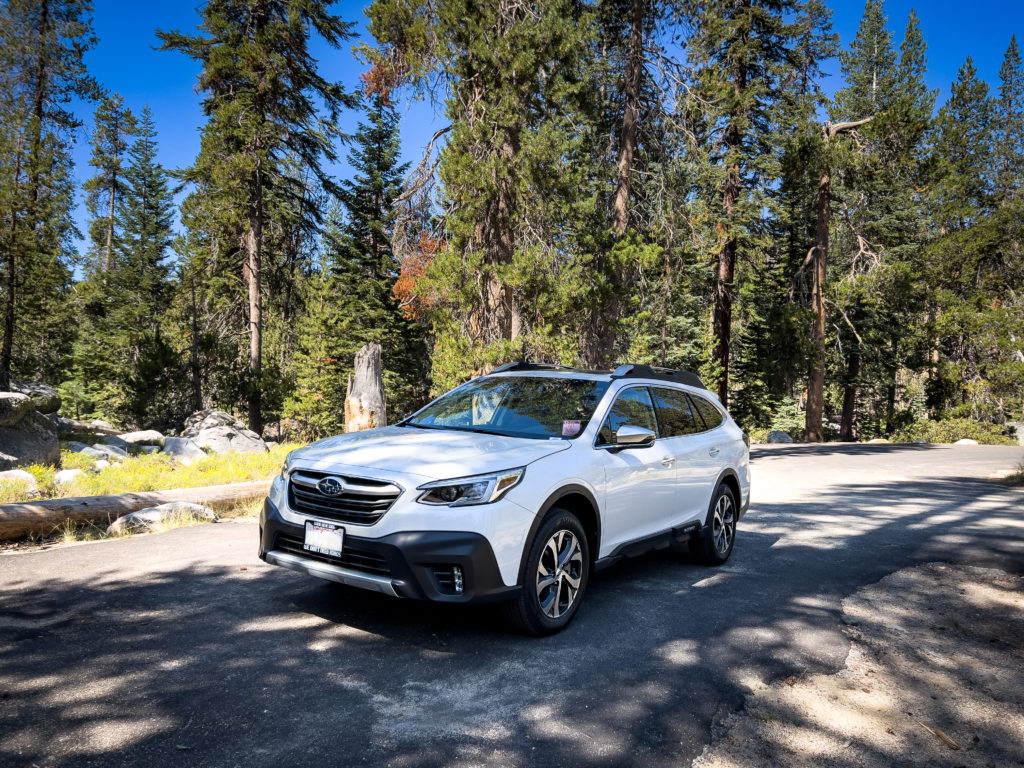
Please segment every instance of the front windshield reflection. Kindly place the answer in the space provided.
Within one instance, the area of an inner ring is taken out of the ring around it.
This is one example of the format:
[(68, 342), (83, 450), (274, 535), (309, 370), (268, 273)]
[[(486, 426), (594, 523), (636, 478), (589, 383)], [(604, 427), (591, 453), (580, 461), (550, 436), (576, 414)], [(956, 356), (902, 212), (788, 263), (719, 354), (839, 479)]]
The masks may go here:
[(402, 423), (406, 426), (425, 428), (454, 429), (537, 439), (560, 438), (573, 439), (584, 431), (609, 384), (605, 381), (549, 377), (495, 376), (479, 378), (445, 395)]

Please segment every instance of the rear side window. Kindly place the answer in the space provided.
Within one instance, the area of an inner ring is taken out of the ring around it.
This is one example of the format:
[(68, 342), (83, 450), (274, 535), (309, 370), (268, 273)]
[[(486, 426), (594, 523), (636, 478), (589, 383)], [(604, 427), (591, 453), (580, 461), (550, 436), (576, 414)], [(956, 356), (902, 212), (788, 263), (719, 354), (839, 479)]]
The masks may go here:
[(661, 437), (675, 437), (703, 431), (704, 427), (700, 417), (696, 415), (685, 392), (678, 390), (656, 387), (653, 391), (656, 406), (661, 428)]
[(721, 411), (707, 400), (697, 395), (689, 394), (704, 423), (705, 428), (708, 430), (714, 429), (722, 424), (724, 420), (724, 416)]
[(657, 427), (653, 406), (648, 389), (644, 387), (634, 387), (625, 390), (618, 395), (599, 433), (598, 444), (612, 444), (615, 440), (615, 434), (621, 426), (627, 424), (648, 429), (656, 433)]

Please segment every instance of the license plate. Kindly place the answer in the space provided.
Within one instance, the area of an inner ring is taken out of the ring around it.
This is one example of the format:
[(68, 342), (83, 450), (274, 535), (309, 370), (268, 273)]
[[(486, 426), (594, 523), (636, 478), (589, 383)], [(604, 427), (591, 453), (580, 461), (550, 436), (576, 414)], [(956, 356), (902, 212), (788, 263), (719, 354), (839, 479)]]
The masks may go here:
[(304, 549), (308, 551), (329, 556), (340, 557), (342, 552), (344, 529), (340, 526), (335, 524), (317, 521), (306, 521), (305, 528)]

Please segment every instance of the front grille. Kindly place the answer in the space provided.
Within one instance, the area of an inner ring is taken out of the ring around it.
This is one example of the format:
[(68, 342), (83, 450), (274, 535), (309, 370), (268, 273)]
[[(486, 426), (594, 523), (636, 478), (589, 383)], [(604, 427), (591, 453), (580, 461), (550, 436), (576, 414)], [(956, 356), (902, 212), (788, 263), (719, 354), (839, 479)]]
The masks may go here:
[(274, 549), (353, 570), (381, 576), (390, 577), (391, 573), (388, 563), (383, 557), (376, 553), (363, 550), (349, 549), (345, 544), (340, 558), (304, 550), (302, 539), (284, 534), (278, 534), (275, 540)]
[[(389, 482), (304, 470), (296, 470), (291, 474), (288, 486), (288, 505), (294, 511), (351, 524), (370, 525), (378, 521), (392, 505), (402, 492), (400, 487)], [(329, 496), (321, 492), (317, 484), (329, 476), (342, 482), (343, 490), (339, 495)]]

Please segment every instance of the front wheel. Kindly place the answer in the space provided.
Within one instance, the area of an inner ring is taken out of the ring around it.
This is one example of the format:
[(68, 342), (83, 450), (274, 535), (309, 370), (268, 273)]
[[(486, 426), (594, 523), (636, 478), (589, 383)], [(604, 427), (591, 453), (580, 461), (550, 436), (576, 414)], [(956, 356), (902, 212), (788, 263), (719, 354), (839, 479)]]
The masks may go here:
[(706, 523), (697, 538), (692, 541), (692, 550), (699, 560), (708, 565), (720, 565), (725, 563), (731, 555), (735, 542), (737, 516), (737, 505), (734, 493), (728, 485), (722, 483), (713, 496)]
[(571, 622), (583, 597), (588, 582), (590, 565), (588, 543), (581, 522), (570, 512), (557, 508), (552, 510), (538, 532), (528, 552), (522, 579), (522, 591), (518, 597), (506, 604), (506, 613), (514, 625), (523, 632), (536, 636), (552, 634), (562, 630)]

